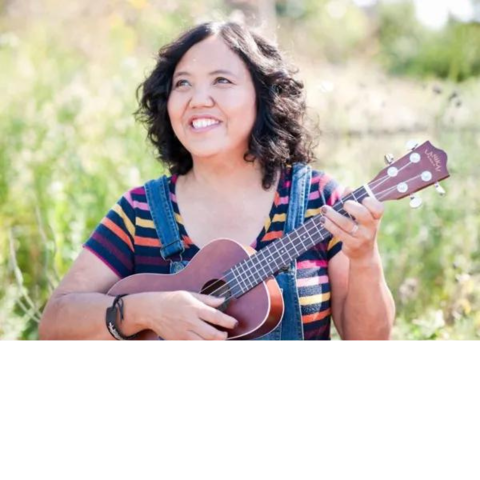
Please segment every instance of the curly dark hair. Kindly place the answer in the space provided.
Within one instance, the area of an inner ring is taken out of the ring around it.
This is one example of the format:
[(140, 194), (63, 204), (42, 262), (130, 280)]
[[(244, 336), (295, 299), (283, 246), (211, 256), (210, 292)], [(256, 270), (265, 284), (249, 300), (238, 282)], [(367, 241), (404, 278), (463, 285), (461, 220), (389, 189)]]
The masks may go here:
[(260, 162), (263, 176), (262, 185), (264, 189), (270, 189), (277, 173), (282, 167), (296, 162), (309, 163), (314, 160), (313, 147), (313, 137), (305, 123), (306, 115), (306, 105), (304, 95), (304, 83), (294, 78), (299, 69), (288, 64), (275, 45), (260, 35), (235, 22), (208, 22), (196, 26), (183, 33), (177, 40), (164, 46), (159, 50), (156, 64), (150, 75), (138, 86), (136, 93), (139, 108), (133, 115), (147, 127), (147, 136), (158, 152), (158, 160), (166, 164), (172, 174), (186, 174), (192, 167), (192, 157), (174, 134), (167, 110), (167, 103), (172, 85), (172, 77), (177, 64), (183, 56), (192, 46), (213, 35), (220, 35), (228, 47), (242, 59), (251, 74), (256, 94), (257, 114), (250, 136), (248, 149), (244, 156), (245, 161), (252, 162), (256, 159)]

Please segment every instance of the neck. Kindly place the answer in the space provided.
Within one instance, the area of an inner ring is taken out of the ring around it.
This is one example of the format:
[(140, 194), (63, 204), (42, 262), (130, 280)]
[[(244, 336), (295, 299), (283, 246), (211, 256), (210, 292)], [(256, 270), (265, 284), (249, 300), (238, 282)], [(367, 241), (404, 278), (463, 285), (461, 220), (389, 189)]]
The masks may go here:
[(250, 162), (246, 162), (242, 156), (233, 156), (227, 159), (215, 157), (209, 157), (193, 158), (193, 167), (185, 176), (185, 182), (195, 187), (199, 187), (201, 190), (224, 196), (247, 191), (261, 186), (262, 176), (262, 172), (258, 161)]

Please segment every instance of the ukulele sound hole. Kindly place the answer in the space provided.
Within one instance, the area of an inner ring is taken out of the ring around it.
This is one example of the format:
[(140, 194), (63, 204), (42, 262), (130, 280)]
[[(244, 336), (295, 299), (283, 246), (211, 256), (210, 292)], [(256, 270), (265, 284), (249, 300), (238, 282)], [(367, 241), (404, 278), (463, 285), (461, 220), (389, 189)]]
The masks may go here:
[(205, 283), (200, 293), (205, 294), (212, 295), (216, 297), (223, 297), (221, 296), (227, 297), (227, 300), (218, 307), (219, 310), (223, 312), (227, 309), (230, 300), (228, 298), (231, 294), (228, 284), (224, 280), (218, 279), (214, 279)]

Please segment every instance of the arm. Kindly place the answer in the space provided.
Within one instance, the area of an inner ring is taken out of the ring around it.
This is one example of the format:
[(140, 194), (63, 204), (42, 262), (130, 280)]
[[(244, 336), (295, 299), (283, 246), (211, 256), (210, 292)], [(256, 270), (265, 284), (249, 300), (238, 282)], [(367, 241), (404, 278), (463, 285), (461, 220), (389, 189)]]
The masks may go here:
[(395, 315), (395, 307), (392, 295), (386, 283), (376, 240), (381, 217), (383, 213), (383, 204), (371, 198), (366, 198), (362, 204), (349, 201), (345, 202), (345, 210), (356, 218), (359, 228), (352, 233), (354, 222), (344, 217), (327, 206), (325, 216), (325, 227), (343, 242), (343, 250), (333, 257), (328, 265), (332, 291), (332, 315), (338, 332), (343, 339), (389, 339)]
[[(83, 249), (67, 274), (63, 279), (48, 302), (42, 316), (39, 328), (40, 339), (85, 339), (114, 340), (107, 329), (105, 321), (106, 309), (112, 305), (113, 297), (105, 294), (120, 278), (115, 273), (87, 249)], [(124, 320), (120, 328), (125, 335), (131, 335), (147, 328), (138, 317), (131, 314), (131, 299), (125, 296), (124, 300), (125, 310)]]
[(332, 292), (332, 316), (337, 330), (342, 339), (389, 339), (395, 315), (395, 307), (391, 293), (385, 281), (379, 256), (370, 263), (365, 263), (350, 261), (344, 253), (340, 252), (329, 262), (329, 274)]
[[(84, 249), (58, 287), (47, 304), (40, 323), (39, 332), (41, 339), (87, 339), (112, 340), (113, 338), (107, 329), (105, 319), (107, 307), (111, 306), (114, 297), (105, 294), (120, 279), (112, 270), (88, 250)], [(226, 340), (227, 333), (216, 329), (213, 325), (218, 325), (227, 328), (233, 328), (237, 323), (235, 319), (216, 309), (222, 302), (220, 298), (184, 291), (172, 292), (146, 292), (124, 296), (124, 320), (119, 327), (124, 335), (129, 336), (142, 331), (139, 339), (156, 338), (161, 337), (165, 339)]]

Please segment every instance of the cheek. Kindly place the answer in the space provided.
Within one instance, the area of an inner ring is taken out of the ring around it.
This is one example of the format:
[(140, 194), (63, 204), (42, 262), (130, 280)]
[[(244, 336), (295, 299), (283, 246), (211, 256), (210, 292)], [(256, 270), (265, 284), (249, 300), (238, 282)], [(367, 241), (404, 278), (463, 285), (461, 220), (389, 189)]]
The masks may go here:
[(177, 110), (178, 112), (178, 108), (176, 108), (175, 101), (176, 100), (171, 97), (170, 97), (167, 103), (167, 111), (170, 118), (173, 123), (174, 119), (178, 117)]
[(181, 125), (181, 106), (179, 103), (178, 99), (174, 97), (170, 97), (167, 104), (167, 110), (173, 130), (178, 135)]
[(180, 93), (176, 92), (172, 92), (169, 97), (167, 103), (167, 108), (169, 115), (176, 118), (180, 118), (188, 102), (188, 98)]
[(232, 116), (235, 120), (235, 124), (239, 126), (243, 130), (250, 130), (253, 126), (256, 116), (256, 105), (255, 98), (252, 99), (250, 95), (243, 98), (236, 97), (230, 104), (230, 112)]

